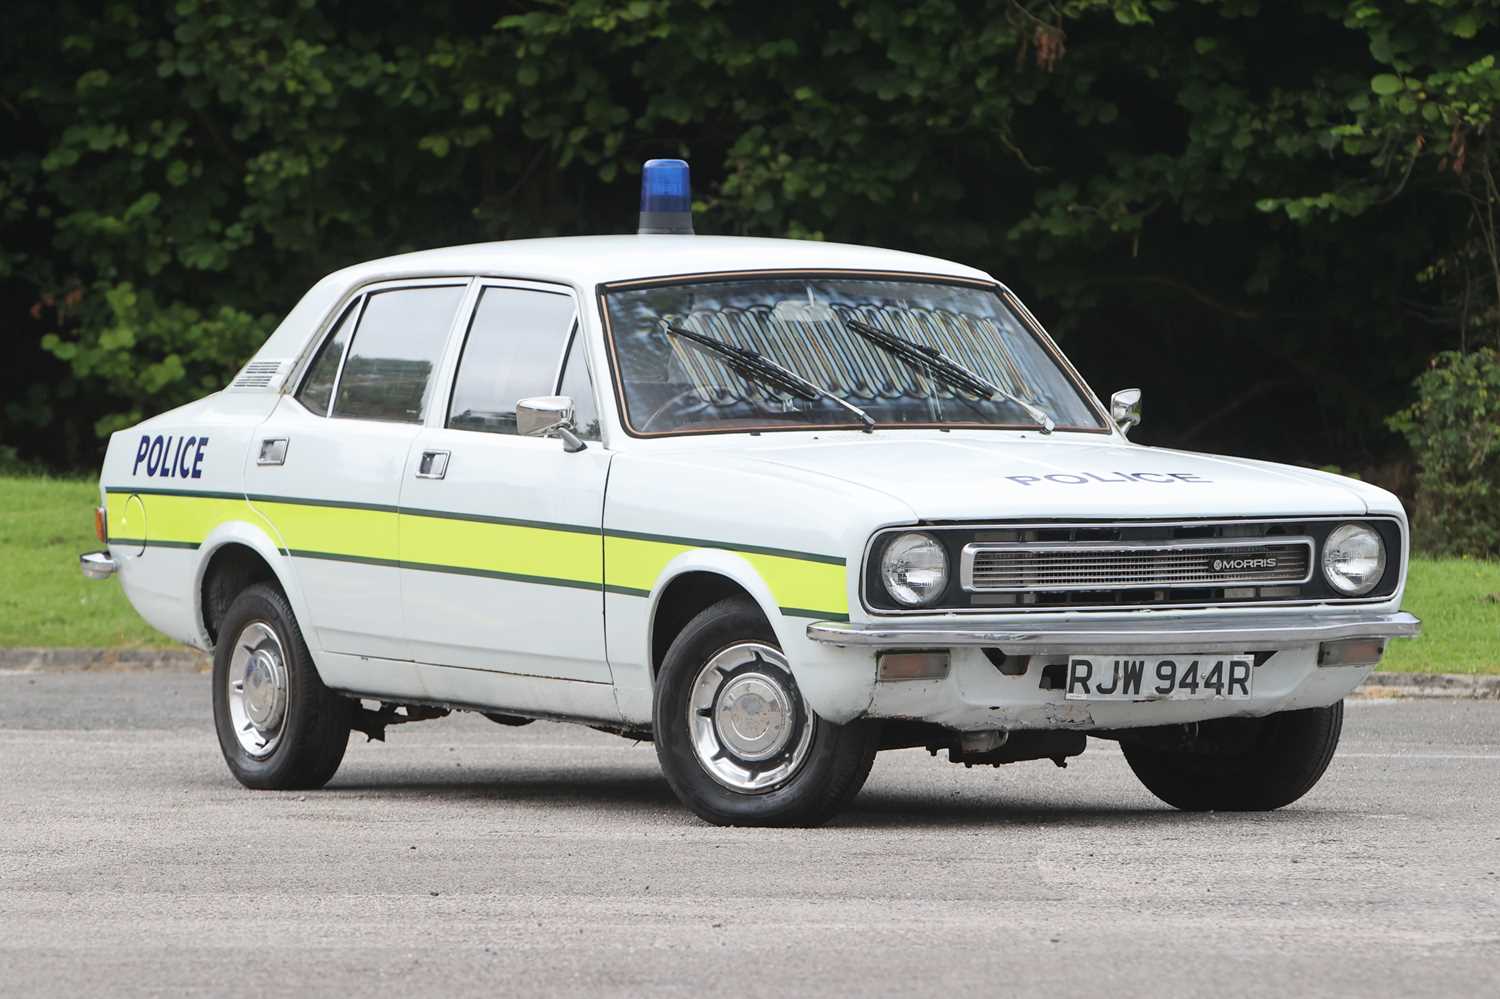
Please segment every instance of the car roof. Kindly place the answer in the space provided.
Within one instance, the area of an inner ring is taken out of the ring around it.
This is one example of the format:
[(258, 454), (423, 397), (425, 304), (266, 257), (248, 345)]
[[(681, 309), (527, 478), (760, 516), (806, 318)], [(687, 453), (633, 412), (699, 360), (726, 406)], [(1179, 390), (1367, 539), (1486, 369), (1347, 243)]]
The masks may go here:
[(982, 271), (937, 258), (882, 248), (804, 240), (711, 236), (653, 235), (618, 235), (529, 239), (439, 248), (378, 259), (338, 272), (357, 279), (363, 271), (377, 275), (392, 270), (445, 271), (543, 276), (584, 284), (712, 272), (790, 268), (885, 270), (987, 279)]
[(290, 362), (300, 354), (312, 332), (351, 288), (375, 281), (413, 277), (482, 275), (568, 283), (588, 294), (597, 283), (739, 271), (782, 270), (848, 270), (910, 273), (988, 281), (994, 280), (981, 270), (926, 255), (872, 247), (807, 240), (684, 235), (618, 235), (530, 239), (444, 247), (380, 258), (341, 269), (320, 280), (287, 315), (251, 362), (282, 362), (269, 388), (280, 382)]

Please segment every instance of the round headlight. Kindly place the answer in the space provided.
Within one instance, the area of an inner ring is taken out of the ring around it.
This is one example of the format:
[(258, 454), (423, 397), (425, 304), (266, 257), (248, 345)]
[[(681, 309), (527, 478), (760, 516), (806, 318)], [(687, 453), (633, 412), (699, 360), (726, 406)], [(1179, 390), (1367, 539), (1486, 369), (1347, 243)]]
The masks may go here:
[(1386, 565), (1385, 545), (1378, 532), (1368, 525), (1351, 523), (1341, 525), (1331, 532), (1324, 543), (1321, 560), (1324, 577), (1335, 590), (1346, 596), (1360, 596), (1372, 590), (1383, 576)]
[(913, 607), (928, 605), (936, 601), (946, 588), (948, 576), (947, 557), (942, 545), (930, 535), (919, 533), (906, 533), (898, 536), (885, 546), (881, 559), (881, 577), (887, 591), (894, 600), (903, 605)]

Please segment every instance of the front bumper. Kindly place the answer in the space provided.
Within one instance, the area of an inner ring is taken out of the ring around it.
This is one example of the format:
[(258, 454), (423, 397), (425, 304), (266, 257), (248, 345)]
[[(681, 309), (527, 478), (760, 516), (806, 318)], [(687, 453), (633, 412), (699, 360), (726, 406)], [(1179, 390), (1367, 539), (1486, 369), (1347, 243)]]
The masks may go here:
[(1405, 611), (1367, 613), (1343, 610), (1323, 612), (1199, 613), (1146, 612), (1127, 618), (1061, 620), (1021, 624), (968, 623), (959, 621), (923, 622), (815, 622), (807, 626), (807, 636), (814, 641), (836, 646), (910, 649), (933, 648), (991, 647), (1013, 655), (1062, 655), (1080, 653), (1232, 652), (1269, 650), (1343, 639), (1416, 637), (1420, 632), (1420, 620)]
[[(1192, 723), (1230, 716), (1257, 716), (1334, 704), (1354, 690), (1373, 668), (1371, 664), (1322, 665), (1325, 644), (1348, 639), (1384, 639), (1417, 636), (1421, 623), (1408, 612), (1304, 607), (1232, 612), (1219, 609), (1052, 616), (997, 615), (976, 620), (956, 616), (915, 621), (815, 622), (807, 627), (808, 645), (822, 653), (828, 664), (846, 664), (843, 676), (856, 672), (876, 673), (879, 656), (886, 651), (947, 651), (951, 665), (946, 674), (924, 678), (875, 680), (862, 706), (845, 714), (861, 717), (923, 721), (960, 731), (1037, 729), (1094, 731)], [(1171, 654), (1256, 653), (1249, 698), (1160, 698), (1147, 693), (1135, 700), (1070, 700), (1059, 683), (1071, 655), (1142, 656)], [(1003, 672), (990, 656), (995, 649), (1013, 658)], [(830, 670), (808, 670), (810, 683)]]
[(107, 551), (96, 551), (80, 555), (80, 569), (85, 577), (93, 579), (105, 579), (115, 574), (117, 570), (117, 565), (112, 555)]

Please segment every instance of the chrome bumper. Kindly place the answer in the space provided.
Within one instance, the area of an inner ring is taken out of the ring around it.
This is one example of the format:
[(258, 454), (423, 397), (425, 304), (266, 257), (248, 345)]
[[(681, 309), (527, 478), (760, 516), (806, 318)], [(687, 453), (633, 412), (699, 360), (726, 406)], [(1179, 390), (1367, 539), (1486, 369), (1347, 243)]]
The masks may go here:
[(105, 579), (113, 575), (117, 569), (116, 563), (109, 551), (96, 551), (83, 554), (79, 557), (81, 571), (85, 577), (93, 579)]
[(1037, 622), (1035, 626), (950, 622), (814, 622), (806, 628), (811, 640), (834, 645), (885, 648), (993, 647), (1010, 654), (1044, 654), (1156, 652), (1246, 652), (1343, 639), (1416, 637), (1422, 627), (1418, 618), (1404, 611), (1372, 613), (1342, 611), (1323, 613), (1203, 614), (1154, 614), (1136, 619), (1084, 620)]

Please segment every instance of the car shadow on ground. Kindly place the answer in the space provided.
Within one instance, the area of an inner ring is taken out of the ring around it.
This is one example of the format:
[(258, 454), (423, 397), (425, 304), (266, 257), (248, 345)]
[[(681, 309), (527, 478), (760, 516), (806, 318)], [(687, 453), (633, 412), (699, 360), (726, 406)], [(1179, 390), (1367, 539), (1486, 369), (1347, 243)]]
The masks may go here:
[(415, 797), (455, 801), (525, 802), (540, 804), (645, 807), (675, 806), (677, 800), (663, 778), (634, 769), (592, 766), (586, 769), (560, 771), (538, 770), (519, 771), (476, 767), (436, 780), (430, 771), (408, 774), (362, 774), (336, 777), (321, 793), (335, 795), (345, 793), (392, 798)]
[(921, 793), (880, 792), (861, 794), (844, 813), (833, 821), (839, 826), (879, 828), (936, 826), (991, 827), (1039, 825), (1052, 826), (1141, 825), (1165, 825), (1184, 828), (1219, 825), (1227, 821), (1250, 821), (1294, 824), (1328, 814), (1324, 809), (1300, 807), (1274, 812), (1242, 813), (1192, 813), (1179, 811), (1162, 804), (1150, 802), (1112, 804), (1104, 802), (1062, 801), (1015, 795), (978, 794), (940, 798)]
[[(1184, 813), (1150, 801), (1116, 804), (1100, 801), (1059, 800), (1032, 795), (976, 790), (959, 795), (939, 796), (926, 791), (866, 790), (830, 823), (830, 828), (854, 829), (993, 828), (1032, 826), (1166, 826), (1185, 829), (1221, 826), (1228, 821), (1299, 825), (1334, 813), (1314, 806), (1298, 806), (1272, 813)], [(338, 776), (317, 796), (371, 798), (461, 804), (471, 803), (576, 809), (579, 805), (623, 815), (645, 811), (678, 814), (685, 824), (695, 824), (699, 821), (678, 801), (663, 777), (637, 769), (592, 766), (586, 769), (518, 771), (478, 767), (438, 778), (429, 770), (401, 773), (362, 773)]]

